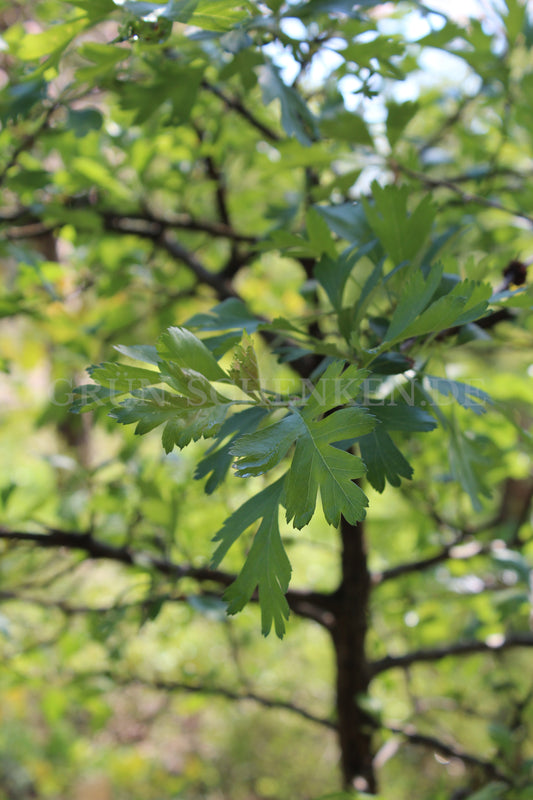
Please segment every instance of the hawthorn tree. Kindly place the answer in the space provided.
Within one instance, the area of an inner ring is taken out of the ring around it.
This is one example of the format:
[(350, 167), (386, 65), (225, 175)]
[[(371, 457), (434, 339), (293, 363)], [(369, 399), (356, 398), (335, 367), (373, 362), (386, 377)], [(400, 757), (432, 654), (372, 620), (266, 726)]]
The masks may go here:
[[(509, 0), (463, 20), (424, 3), (282, 2), (45, 0), (23, 4), (1, 3), (2, 273), (3, 398), (11, 419), (3, 434), (1, 587), (6, 709), (14, 690), (30, 685), (39, 701), (44, 753), (70, 771), (88, 762), (69, 743), (110, 722), (95, 699), (136, 683), (171, 697), (194, 694), (232, 704), (254, 704), (303, 723), (282, 745), (292, 752), (279, 772), (235, 778), (228, 784), (166, 765), (174, 783), (150, 774), (145, 783), (115, 776), (113, 797), (312, 797), (344, 787), (340, 797), (524, 799), (531, 795), (533, 701), (530, 607), (532, 481), (529, 388), (532, 337), (527, 262), (531, 252), (533, 25), (525, 2)], [(75, 780), (44, 774), (18, 740), (5, 739), (1, 781), (7, 797), (68, 796)], [(314, 771), (324, 744), (334, 734), (338, 751)], [(290, 761), (300, 747), (301, 774)], [(253, 739), (251, 716), (241, 732)]]

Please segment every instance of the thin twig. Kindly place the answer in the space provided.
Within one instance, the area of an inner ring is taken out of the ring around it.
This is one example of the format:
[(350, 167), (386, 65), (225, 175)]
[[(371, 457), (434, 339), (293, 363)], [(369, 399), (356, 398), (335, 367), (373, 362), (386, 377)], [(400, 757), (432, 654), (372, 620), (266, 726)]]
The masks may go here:
[(404, 737), (410, 744), (426, 747), (438, 752), (447, 757), (461, 760), (463, 763), (480, 768), (489, 776), (509, 783), (509, 779), (504, 774), (499, 771), (491, 761), (472, 754), (465, 751), (456, 745), (452, 745), (442, 741), (433, 736), (427, 735), (419, 732), (410, 726), (403, 727), (393, 725), (389, 726), (383, 726), (385, 730), (397, 735)]
[(480, 195), (465, 191), (450, 180), (433, 178), (425, 174), (412, 169), (393, 160), (390, 165), (393, 171), (402, 173), (418, 181), (429, 188), (445, 188), (457, 194), (466, 205), (471, 203), (498, 210), (511, 215), (524, 219), (533, 225), (533, 216), (519, 210), (510, 208), (496, 200), (484, 197)]
[(533, 647), (533, 633), (524, 632), (501, 636), (495, 636), (494, 640), (489, 639), (484, 641), (476, 640), (452, 643), (448, 645), (411, 651), (399, 656), (393, 656), (389, 655), (371, 664), (371, 671), (373, 676), (395, 668), (403, 668), (412, 664), (436, 662), (448, 657), (456, 657), (467, 656), (480, 653), (485, 654), (497, 654), (513, 648), (528, 648)]
[[(116, 547), (96, 538), (91, 534), (68, 531), (51, 528), (47, 534), (14, 530), (0, 526), (0, 540), (14, 541), (36, 545), (44, 549), (51, 548), (64, 548), (70, 551), (82, 551), (93, 559), (104, 559), (122, 564), (156, 571), (163, 575), (174, 579), (191, 578), (200, 583), (216, 583), (222, 588), (228, 587), (237, 577), (233, 574), (207, 567), (196, 567), (186, 564), (178, 564), (168, 559), (154, 556), (146, 551), (137, 551), (127, 547)], [(289, 589), (286, 596), (290, 609), (296, 616), (311, 620), (328, 629), (332, 626), (335, 600), (334, 595), (300, 589)], [(257, 603), (259, 598), (256, 590), (250, 601)]]
[(324, 727), (332, 730), (336, 729), (335, 723), (328, 719), (320, 717), (293, 703), (279, 698), (268, 698), (251, 691), (239, 692), (223, 687), (210, 686), (197, 683), (189, 683), (177, 681), (150, 680), (134, 676), (122, 676), (108, 671), (93, 673), (77, 673), (75, 678), (83, 680), (90, 679), (107, 678), (117, 685), (129, 685), (136, 684), (164, 692), (181, 692), (219, 697), (236, 702), (251, 701), (266, 708), (284, 710)]
[(216, 96), (230, 109), (236, 112), (245, 119), (257, 130), (268, 139), (276, 142), (281, 140), (280, 135), (271, 128), (262, 122), (244, 106), (241, 100), (237, 97), (232, 97), (227, 95), (216, 86), (205, 80), (203, 80), (201, 84), (202, 87)]

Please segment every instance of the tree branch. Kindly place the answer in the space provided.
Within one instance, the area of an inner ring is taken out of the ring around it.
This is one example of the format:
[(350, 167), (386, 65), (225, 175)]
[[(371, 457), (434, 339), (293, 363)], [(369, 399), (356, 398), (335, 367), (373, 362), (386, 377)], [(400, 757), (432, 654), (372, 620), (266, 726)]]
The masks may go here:
[(502, 636), (496, 635), (492, 640), (490, 636), (485, 642), (476, 640), (452, 643), (444, 646), (415, 650), (399, 656), (387, 656), (370, 664), (373, 677), (383, 672), (399, 667), (403, 668), (415, 664), (425, 662), (435, 662), (450, 656), (457, 657), (481, 653), (485, 654), (489, 653), (496, 654), (512, 648), (524, 647), (526, 648), (533, 647), (533, 633), (523, 632)]
[(258, 237), (239, 233), (226, 221), (214, 221), (196, 218), (186, 213), (175, 214), (169, 218), (162, 218), (148, 212), (123, 214), (112, 211), (102, 211), (101, 214), (109, 230), (113, 230), (147, 236), (154, 239), (165, 230), (186, 230), (194, 232), (203, 232), (215, 238), (226, 238), (236, 242), (255, 244), (259, 241)]
[(217, 87), (204, 79), (201, 84), (202, 87), (213, 94), (221, 100), (227, 108), (236, 112), (247, 121), (266, 138), (272, 141), (281, 141), (280, 135), (271, 128), (263, 123), (246, 108), (238, 97), (232, 97), (227, 95)]
[(492, 762), (467, 752), (455, 745), (445, 743), (435, 737), (418, 732), (411, 726), (400, 727), (398, 726), (383, 726), (384, 729), (394, 734), (402, 736), (411, 744), (429, 748), (442, 754), (447, 757), (460, 760), (466, 764), (480, 768), (489, 776), (509, 783), (509, 779), (496, 768)]
[(320, 717), (291, 702), (276, 698), (268, 698), (251, 691), (245, 692), (238, 692), (222, 687), (211, 686), (195, 683), (194, 684), (177, 681), (149, 680), (135, 676), (122, 676), (109, 671), (94, 673), (76, 673), (76, 679), (90, 679), (107, 678), (117, 685), (126, 685), (137, 684), (163, 692), (182, 692), (194, 694), (203, 694), (207, 696), (215, 696), (236, 702), (245, 701), (251, 701), (267, 708), (284, 710), (329, 729), (335, 730), (335, 724), (329, 719)]
[(533, 216), (519, 210), (510, 208), (506, 206), (498, 201), (476, 194), (465, 191), (450, 180), (433, 178), (425, 174), (412, 169), (393, 160), (390, 165), (393, 171), (402, 173), (413, 179), (418, 181), (430, 189), (441, 188), (445, 188), (453, 192), (458, 195), (463, 203), (467, 204), (471, 203), (498, 210), (511, 215), (524, 219), (533, 225)]
[[(163, 575), (176, 579), (191, 578), (201, 583), (214, 583), (223, 588), (228, 587), (237, 577), (233, 574), (205, 567), (194, 567), (190, 565), (181, 565), (167, 559), (155, 556), (147, 552), (133, 550), (127, 547), (118, 547), (110, 545), (95, 537), (90, 533), (80, 533), (51, 528), (46, 534), (13, 530), (0, 526), (0, 540), (34, 544), (44, 549), (53, 548), (65, 548), (70, 551), (82, 551), (93, 559), (104, 559), (130, 566), (142, 567), (148, 570), (153, 569)], [(311, 620), (328, 629), (333, 625), (334, 596), (301, 589), (289, 589), (286, 595), (290, 609), (298, 617)], [(250, 600), (258, 602), (257, 590)]]
[(211, 581), (225, 587), (230, 585), (236, 576), (225, 572), (204, 567), (197, 568), (190, 565), (180, 565), (169, 560), (152, 555), (146, 552), (135, 551), (125, 547), (119, 547), (113, 546), (93, 537), (92, 533), (80, 533), (51, 528), (46, 534), (13, 530), (9, 530), (0, 525), (0, 540), (14, 541), (32, 543), (44, 549), (51, 548), (63, 548), (82, 551), (94, 559), (104, 559), (114, 561), (129, 566), (136, 566), (155, 570), (164, 575), (178, 579), (190, 577), (203, 582)]

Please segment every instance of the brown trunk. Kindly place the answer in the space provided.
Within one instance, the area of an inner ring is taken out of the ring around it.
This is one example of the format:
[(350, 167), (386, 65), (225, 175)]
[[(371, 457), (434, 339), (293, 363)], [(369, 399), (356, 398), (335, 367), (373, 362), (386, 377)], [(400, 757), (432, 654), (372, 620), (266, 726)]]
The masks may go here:
[(375, 793), (377, 789), (372, 760), (371, 722), (357, 702), (360, 697), (367, 694), (369, 683), (369, 673), (365, 650), (370, 577), (367, 565), (363, 523), (352, 525), (341, 519), (342, 556), (342, 581), (336, 596), (335, 622), (332, 629), (333, 642), (335, 650), (337, 673), (336, 694), (338, 731), (343, 778), (345, 788)]

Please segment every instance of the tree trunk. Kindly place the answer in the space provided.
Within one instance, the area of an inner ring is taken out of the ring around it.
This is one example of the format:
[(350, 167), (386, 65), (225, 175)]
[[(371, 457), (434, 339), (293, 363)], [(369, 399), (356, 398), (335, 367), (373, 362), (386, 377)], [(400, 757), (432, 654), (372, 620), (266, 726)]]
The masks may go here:
[(337, 669), (336, 696), (338, 731), (344, 787), (374, 793), (377, 789), (372, 760), (372, 728), (370, 719), (359, 706), (358, 699), (367, 693), (369, 682), (369, 673), (365, 650), (370, 577), (367, 565), (363, 522), (352, 526), (342, 518), (340, 531), (342, 543), (342, 577), (340, 586), (336, 593), (335, 621), (332, 630)]

